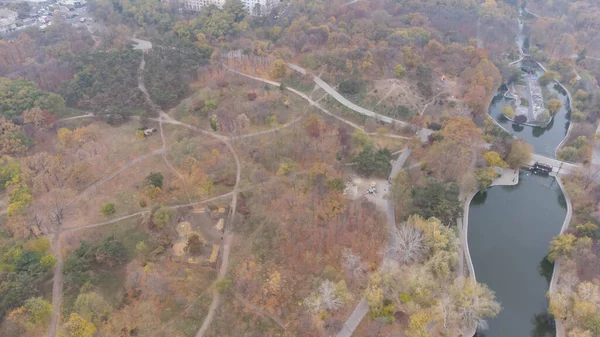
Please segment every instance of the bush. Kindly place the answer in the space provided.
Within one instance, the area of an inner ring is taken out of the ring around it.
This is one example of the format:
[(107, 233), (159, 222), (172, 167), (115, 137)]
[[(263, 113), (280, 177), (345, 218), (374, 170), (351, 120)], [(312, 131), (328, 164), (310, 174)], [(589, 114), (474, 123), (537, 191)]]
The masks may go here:
[(228, 279), (219, 279), (215, 284), (215, 286), (219, 294), (223, 294), (228, 290), (232, 283), (232, 281)]
[(568, 146), (570, 147), (565, 147), (559, 150), (557, 154), (559, 159), (562, 161), (575, 162), (577, 161), (578, 157), (577, 149), (574, 147)]
[(107, 217), (113, 215), (116, 211), (115, 203), (111, 202), (107, 203), (106, 203), (102, 206), (101, 211), (102, 215), (107, 216)]
[(204, 243), (202, 239), (198, 233), (191, 233), (188, 237), (186, 248), (190, 253), (195, 254), (201, 253)]
[(156, 173), (152, 172), (147, 176), (145, 180), (147, 185), (153, 186), (162, 189), (163, 183), (163, 176), (161, 172)]
[(156, 211), (153, 216), (153, 222), (157, 228), (162, 228), (166, 226), (166, 225), (170, 223), (173, 212), (173, 211), (163, 207), (162, 207)]
[(344, 94), (353, 95), (357, 94), (361, 91), (362, 87), (362, 82), (358, 80), (354, 80), (353, 79), (349, 80), (344, 80), (339, 83), (339, 91)]
[(527, 117), (524, 115), (519, 115), (515, 117), (514, 120), (519, 123), (526, 123), (527, 121)]

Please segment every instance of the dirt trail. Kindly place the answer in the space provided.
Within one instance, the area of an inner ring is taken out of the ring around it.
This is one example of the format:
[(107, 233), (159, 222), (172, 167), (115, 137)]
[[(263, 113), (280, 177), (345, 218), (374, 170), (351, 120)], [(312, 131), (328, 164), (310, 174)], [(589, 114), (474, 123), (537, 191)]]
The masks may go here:
[[(233, 236), (231, 228), (234, 220), (237, 206), (237, 200), (239, 185), (241, 178), (241, 166), (239, 158), (232, 145), (229, 138), (224, 136), (212, 133), (175, 120), (168, 115), (157, 105), (152, 101), (143, 81), (143, 72), (145, 68), (145, 60), (143, 56), (138, 71), (138, 87), (143, 93), (149, 105), (153, 107), (159, 114), (159, 121), (162, 135), (162, 121), (169, 123), (183, 125), (197, 132), (208, 135), (214, 138), (221, 140), (228, 148), (234, 158), (236, 165), (236, 180), (234, 188), (232, 192), (232, 200), (230, 206), (227, 222), (225, 228), (221, 266), (219, 272), (219, 278), (224, 278), (226, 274), (229, 263), (229, 258)], [(214, 318), (215, 312), (221, 302), (221, 297), (215, 288), (213, 291), (213, 299), (208, 314), (203, 323), (196, 336), (202, 337), (208, 329)], [(163, 137), (163, 149), (165, 146), (164, 135)], [(170, 165), (167, 160), (167, 165)]]
[(261, 309), (249, 301), (240, 294), (236, 292), (234, 292), (234, 297), (239, 301), (245, 306), (258, 315), (264, 318), (268, 318), (275, 322), (278, 325), (285, 331), (287, 330), (282, 320), (278, 317), (272, 314)]

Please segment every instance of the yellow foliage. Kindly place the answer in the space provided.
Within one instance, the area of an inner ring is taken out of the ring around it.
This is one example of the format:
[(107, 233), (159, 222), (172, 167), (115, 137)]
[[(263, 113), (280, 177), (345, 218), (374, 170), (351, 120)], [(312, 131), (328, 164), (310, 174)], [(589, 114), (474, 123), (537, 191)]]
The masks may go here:
[(500, 156), (497, 152), (493, 151), (489, 151), (484, 153), (484, 157), (489, 167), (490, 166), (496, 166), (504, 168), (508, 168), (508, 165)]
[(59, 143), (60, 144), (65, 147), (70, 147), (73, 143), (73, 135), (72, 131), (66, 128), (60, 128), (58, 131), (57, 136)]
[(86, 320), (80, 316), (76, 313), (72, 313), (69, 318), (68, 322), (65, 324), (65, 328), (68, 337), (93, 337), (96, 331), (96, 328), (94, 324)]
[(427, 330), (427, 326), (431, 320), (430, 316), (424, 312), (419, 312), (410, 316), (409, 328), (406, 332), (407, 337), (428, 337), (430, 336)]

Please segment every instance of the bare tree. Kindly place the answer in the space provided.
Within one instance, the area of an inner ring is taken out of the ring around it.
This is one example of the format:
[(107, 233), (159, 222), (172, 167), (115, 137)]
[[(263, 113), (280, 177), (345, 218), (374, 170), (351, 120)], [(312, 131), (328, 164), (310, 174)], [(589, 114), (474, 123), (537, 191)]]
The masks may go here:
[(388, 256), (401, 262), (407, 264), (419, 261), (424, 255), (426, 253), (427, 247), (424, 242), (423, 231), (405, 223), (394, 229), (391, 234), (393, 236), (389, 242), (390, 245), (388, 251)]
[(344, 301), (336, 294), (335, 285), (332, 281), (326, 280), (321, 285), (318, 292), (312, 295), (305, 299), (305, 304), (309, 309), (312, 313), (316, 314), (322, 312), (323, 310), (332, 311), (336, 311), (344, 305)]
[(591, 164), (584, 168), (580, 169), (577, 173), (583, 183), (585, 192), (587, 191), (592, 187), (600, 182), (600, 165), (595, 164)]
[(76, 192), (69, 188), (52, 189), (44, 198), (42, 202), (48, 218), (50, 222), (58, 226), (62, 225), (64, 218), (70, 214), (77, 204), (74, 200), (76, 196)]
[(326, 280), (321, 285), (320, 292), (320, 296), (323, 308), (324, 308), (328, 311), (335, 311), (342, 307), (344, 303), (337, 295), (335, 291), (335, 286), (332, 281)]
[(365, 270), (364, 265), (360, 256), (352, 251), (351, 249), (345, 248), (342, 253), (342, 257), (343, 259), (342, 264), (349, 274), (350, 274), (354, 277), (357, 277), (363, 274)]

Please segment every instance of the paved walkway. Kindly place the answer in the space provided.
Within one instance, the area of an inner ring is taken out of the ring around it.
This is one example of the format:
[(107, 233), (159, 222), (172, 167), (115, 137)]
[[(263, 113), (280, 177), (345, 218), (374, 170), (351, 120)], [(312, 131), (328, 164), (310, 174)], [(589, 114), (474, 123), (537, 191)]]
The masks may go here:
[(519, 181), (519, 170), (515, 170), (508, 168), (502, 168), (502, 173), (498, 178), (494, 179), (491, 185), (492, 187), (495, 186), (508, 186), (517, 185)]
[[(366, 299), (363, 297), (359, 302), (352, 313), (348, 318), (337, 335), (337, 337), (350, 337), (356, 329), (369, 310)], [(393, 201), (389, 199), (386, 199), (387, 204), (386, 215), (389, 235), (388, 236), (388, 246), (393, 245), (391, 241), (395, 236), (391, 235), (391, 233), (395, 228), (395, 214)], [(406, 149), (393, 164), (389, 178), (393, 179), (402, 168), (407, 159), (410, 155), (412, 151), (410, 149)]]
[[(388, 117), (389, 116), (382, 115), (371, 110), (366, 109), (355, 104), (350, 101), (343, 96), (327, 83), (317, 76), (313, 76), (313, 81), (341, 104), (354, 111), (360, 114), (365, 116), (372, 117), (380, 121), (390, 124), (394, 123), (398, 125), (409, 126), (410, 124), (406, 122)], [(293, 70), (303, 75), (307, 75), (308, 73), (305, 69), (296, 65), (288, 63), (288, 67)]]

